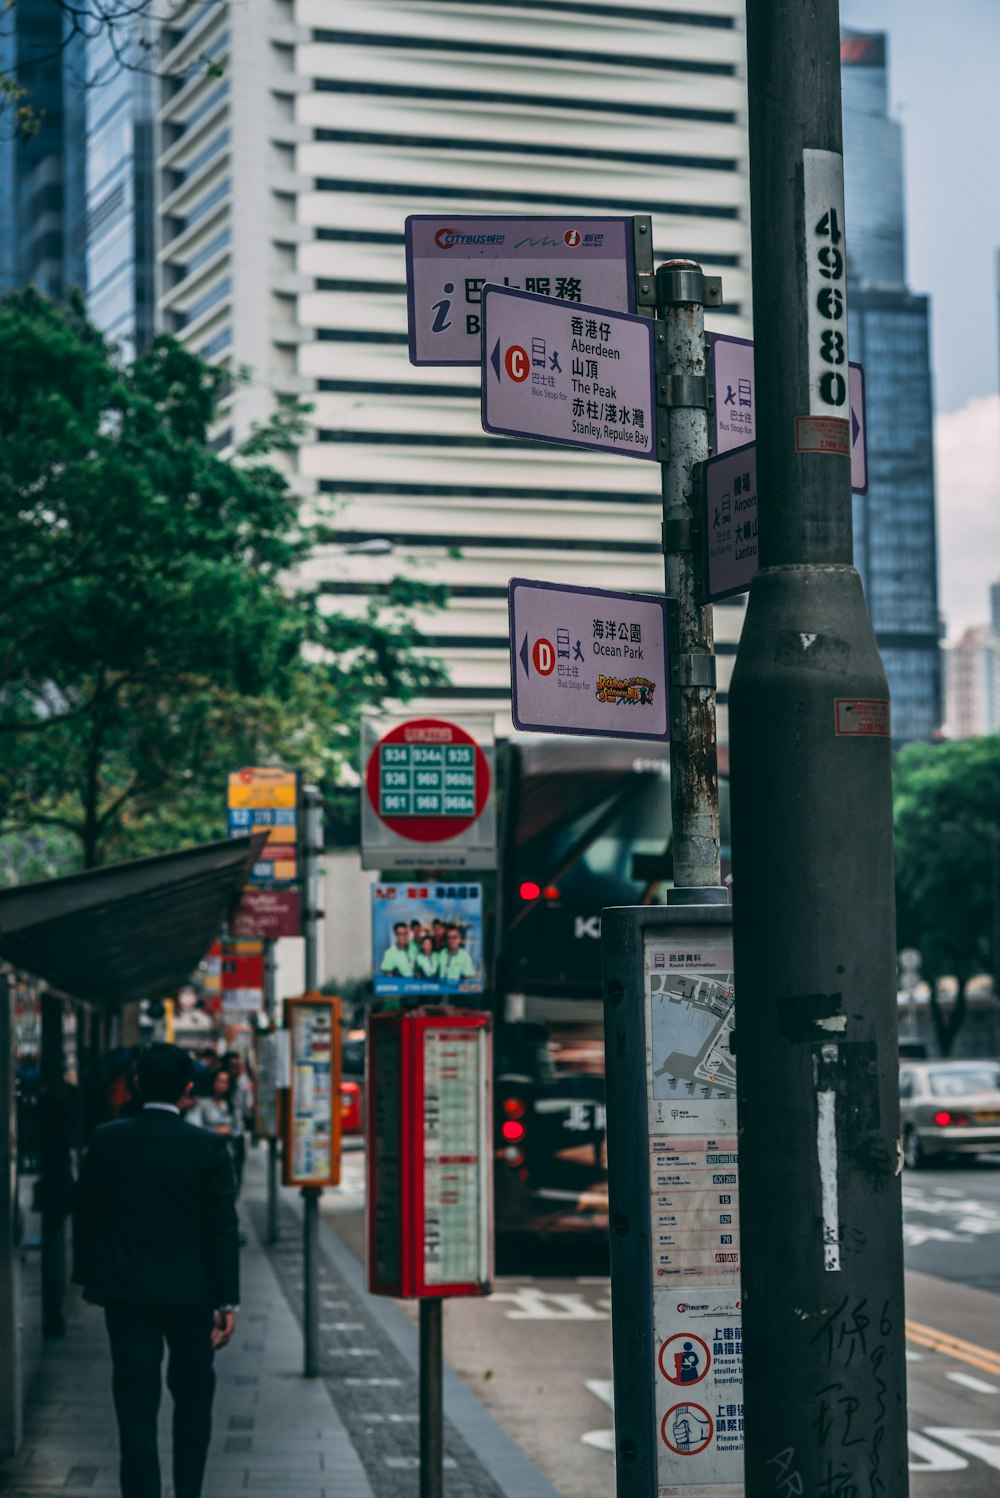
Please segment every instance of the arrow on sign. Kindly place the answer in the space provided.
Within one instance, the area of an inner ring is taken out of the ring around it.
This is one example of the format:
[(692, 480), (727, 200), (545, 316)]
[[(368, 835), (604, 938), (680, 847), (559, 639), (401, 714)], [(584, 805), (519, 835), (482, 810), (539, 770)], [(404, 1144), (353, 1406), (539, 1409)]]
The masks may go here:
[(856, 411), (852, 405), (851, 412), (852, 446), (856, 443), (861, 428)]
[(500, 342), (499, 337), (493, 351), (491, 358), (491, 363), (498, 381), (500, 380), (500, 357), (499, 352)]
[(526, 676), (530, 675), (528, 663), (528, 656), (527, 635), (525, 635), (519, 654)]

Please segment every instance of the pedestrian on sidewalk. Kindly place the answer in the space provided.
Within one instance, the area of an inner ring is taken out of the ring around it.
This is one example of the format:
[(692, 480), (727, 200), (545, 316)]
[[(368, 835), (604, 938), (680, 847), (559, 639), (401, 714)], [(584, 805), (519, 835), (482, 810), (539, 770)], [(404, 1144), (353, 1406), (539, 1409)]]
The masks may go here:
[(85, 1299), (104, 1307), (112, 1358), (112, 1387), (119, 1430), (121, 1498), (160, 1498), (161, 1485), (157, 1446), (157, 1425), (164, 1341), (168, 1351), (167, 1383), (174, 1400), (173, 1469), (175, 1498), (200, 1498), (211, 1431), (211, 1411), (215, 1382), (213, 1356), (233, 1335), (238, 1299), (238, 1252), (233, 1169), (226, 1141), (210, 1130), (186, 1127), (181, 1116), (193, 1093), (194, 1065), (187, 1052), (171, 1044), (155, 1044), (140, 1053), (136, 1072), (143, 1106), (138, 1115), (98, 1127), (81, 1164), (74, 1232), (74, 1281), (82, 1285)]

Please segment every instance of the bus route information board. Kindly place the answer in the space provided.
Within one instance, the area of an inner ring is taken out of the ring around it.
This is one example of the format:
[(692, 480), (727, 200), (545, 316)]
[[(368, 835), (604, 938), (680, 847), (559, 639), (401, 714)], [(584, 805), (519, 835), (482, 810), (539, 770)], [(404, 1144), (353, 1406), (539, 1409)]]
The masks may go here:
[(340, 1184), (340, 999), (311, 993), (285, 1002), (285, 1019), (290, 1038), (289, 1082), (284, 1110), (285, 1147), (283, 1157), (283, 1180), (286, 1185), (317, 1187)]

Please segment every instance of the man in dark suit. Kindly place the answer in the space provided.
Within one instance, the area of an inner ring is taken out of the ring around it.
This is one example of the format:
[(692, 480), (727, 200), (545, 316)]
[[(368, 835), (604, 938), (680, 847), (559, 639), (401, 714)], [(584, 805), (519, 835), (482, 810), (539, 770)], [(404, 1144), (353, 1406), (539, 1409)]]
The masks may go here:
[(98, 1127), (81, 1165), (74, 1230), (74, 1280), (83, 1286), (84, 1299), (104, 1306), (113, 1362), (113, 1392), (120, 1437), (120, 1479), (122, 1498), (161, 1498), (156, 1428), (164, 1341), (169, 1353), (167, 1384), (174, 1398), (173, 1463), (175, 1498), (200, 1498), (209, 1442), (214, 1385), (213, 1354), (233, 1336), (239, 1289), (238, 1232), (232, 1164), (225, 1140), (210, 1131), (189, 1126), (181, 1116), (193, 1089), (194, 1065), (187, 1051), (158, 1043), (141, 1052), (136, 1072), (144, 1107), (138, 1115)]

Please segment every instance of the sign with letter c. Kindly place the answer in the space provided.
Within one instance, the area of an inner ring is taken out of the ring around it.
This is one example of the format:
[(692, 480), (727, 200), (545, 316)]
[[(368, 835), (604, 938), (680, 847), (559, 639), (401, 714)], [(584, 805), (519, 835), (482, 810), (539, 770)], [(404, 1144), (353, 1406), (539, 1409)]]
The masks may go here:
[(518, 345), (512, 345), (507, 350), (504, 357), (505, 368), (508, 375), (513, 381), (520, 383), (527, 378), (530, 371), (530, 362), (526, 350)]

